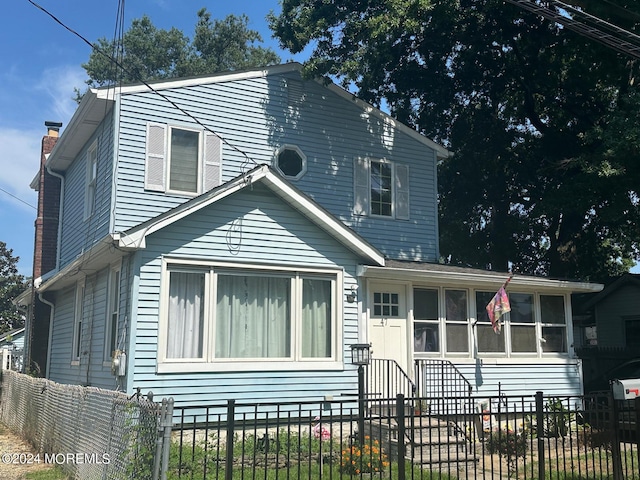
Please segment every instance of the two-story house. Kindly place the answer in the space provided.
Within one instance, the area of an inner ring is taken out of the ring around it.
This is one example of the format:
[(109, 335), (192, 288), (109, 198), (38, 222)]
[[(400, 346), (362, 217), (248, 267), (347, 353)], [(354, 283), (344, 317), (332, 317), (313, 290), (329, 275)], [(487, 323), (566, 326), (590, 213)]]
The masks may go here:
[(515, 392), (580, 393), (581, 385), (580, 362), (573, 353), (570, 293), (598, 291), (599, 285), (516, 275), (508, 286), (512, 309), (499, 336), (494, 333), (484, 307), (508, 276), (502, 273), (438, 265), (437, 166), (450, 152), (330, 82), (302, 79), (298, 63), (194, 78), (89, 91), (43, 165), (44, 171), (59, 180), (56, 267), (36, 279), (33, 300), (50, 306), (49, 332), (33, 331), (31, 337), (47, 335), (46, 376), (55, 381), (134, 391), (136, 387), (186, 403), (228, 399), (314, 399), (357, 391), (357, 374), (350, 360), (352, 343), (371, 343), (374, 357), (394, 360), (412, 377), (414, 359), (433, 358), (452, 361), (478, 392), (488, 394), (501, 390)]

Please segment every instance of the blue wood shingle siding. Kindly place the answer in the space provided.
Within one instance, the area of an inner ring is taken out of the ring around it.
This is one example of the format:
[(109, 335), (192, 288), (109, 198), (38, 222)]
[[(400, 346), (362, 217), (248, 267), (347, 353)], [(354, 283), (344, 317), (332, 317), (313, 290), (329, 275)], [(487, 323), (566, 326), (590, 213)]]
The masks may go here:
[[(307, 173), (294, 184), (391, 258), (434, 261), (437, 256), (435, 151), (372, 115), (365, 114), (361, 108), (314, 82), (304, 82), (304, 100), (291, 107), (287, 87), (290, 83), (281, 74), (270, 77), (240, 80), (193, 87), (163, 90), (163, 94), (170, 98), (224, 138), (222, 160), (222, 182), (230, 180), (258, 163), (272, 164), (277, 148), (285, 144), (298, 146), (307, 157)], [(187, 196), (144, 190), (145, 146), (148, 122), (166, 123), (177, 126), (197, 126), (193, 120), (153, 93), (123, 94), (119, 119), (120, 144), (117, 175), (117, 196), (114, 231), (124, 231), (191, 198)], [(353, 160), (358, 156), (389, 159), (410, 166), (410, 220), (381, 219), (353, 215)], [(246, 153), (246, 157), (230, 145)], [(403, 236), (396, 235), (400, 228)]]
[[(346, 374), (342, 370), (326, 371), (295, 371), (295, 361), (291, 371), (283, 370), (256, 372), (246, 371), (247, 367), (239, 366), (237, 372), (210, 371), (184, 374), (156, 373), (158, 357), (158, 324), (160, 312), (159, 294), (161, 286), (161, 260), (163, 255), (207, 261), (227, 261), (252, 264), (261, 263), (275, 266), (345, 268), (344, 289), (348, 289), (352, 283), (358, 259), (335, 240), (267, 190), (255, 184), (254, 188), (240, 191), (149, 236), (146, 249), (137, 253), (140, 258), (141, 267), (137, 278), (139, 283), (132, 307), (133, 319), (131, 327), (136, 351), (128, 363), (133, 369), (128, 377), (129, 391), (141, 386), (143, 391), (151, 390), (158, 396), (173, 396), (181, 405), (226, 400), (232, 398), (239, 400), (266, 401), (276, 398), (315, 399), (357, 391), (357, 374), (347, 359), (345, 363)], [(349, 355), (349, 345), (357, 342), (357, 304), (345, 304), (341, 337), (343, 355)], [(227, 234), (231, 223), (241, 218), (241, 234), (232, 249), (227, 246)], [(345, 291), (339, 291), (337, 300), (343, 302)]]

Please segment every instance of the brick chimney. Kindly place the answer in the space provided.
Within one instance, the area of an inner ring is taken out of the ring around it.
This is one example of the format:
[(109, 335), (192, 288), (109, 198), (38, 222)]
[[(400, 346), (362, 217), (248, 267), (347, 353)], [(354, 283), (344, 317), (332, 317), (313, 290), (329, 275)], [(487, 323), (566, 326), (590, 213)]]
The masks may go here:
[[(45, 166), (46, 160), (56, 144), (62, 124), (58, 122), (46, 121), (47, 134), (43, 137), (41, 146), (40, 167), (37, 184), (38, 197), (37, 216), (35, 223), (34, 256), (33, 263), (33, 281), (56, 267), (58, 239), (58, 227), (60, 203), (61, 180), (47, 172)], [(43, 377), (46, 371), (49, 328), (51, 310), (50, 306), (40, 300), (33, 289), (31, 307), (26, 325), (25, 366), (30, 372)]]
[(35, 236), (34, 249), (33, 278), (36, 279), (56, 267), (59, 205), (60, 199), (60, 179), (49, 174), (45, 168), (46, 159), (53, 149), (59, 137), (59, 133), (62, 123), (48, 121), (44, 123), (47, 128), (47, 134), (42, 140), (39, 178), (38, 185), (38, 198), (37, 217), (35, 221)]

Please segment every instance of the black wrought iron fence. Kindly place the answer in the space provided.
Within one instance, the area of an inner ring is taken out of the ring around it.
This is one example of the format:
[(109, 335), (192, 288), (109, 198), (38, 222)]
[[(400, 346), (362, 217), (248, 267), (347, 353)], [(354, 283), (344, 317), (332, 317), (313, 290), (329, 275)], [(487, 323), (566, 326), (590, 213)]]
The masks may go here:
[[(245, 403), (230, 401), (226, 404), (175, 408), (167, 475), (168, 479), (303, 479), (330, 478), (447, 479), (460, 478), (577, 479), (606, 478), (640, 480), (640, 455), (638, 449), (638, 425), (634, 419), (640, 402), (614, 403), (610, 397), (548, 397), (540, 393), (534, 396), (505, 396), (473, 399), (475, 411), (431, 409), (442, 397), (407, 397), (400, 395), (392, 399), (366, 399), (361, 405), (355, 399), (294, 403)], [(452, 405), (461, 404), (453, 397)]]

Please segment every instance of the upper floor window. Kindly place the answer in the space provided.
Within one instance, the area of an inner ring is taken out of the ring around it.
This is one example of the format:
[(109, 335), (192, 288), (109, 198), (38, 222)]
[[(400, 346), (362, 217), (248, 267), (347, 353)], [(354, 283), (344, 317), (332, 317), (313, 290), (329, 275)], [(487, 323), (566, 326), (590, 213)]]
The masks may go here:
[(221, 165), (222, 143), (219, 137), (213, 133), (191, 128), (186, 128), (163, 124), (150, 123), (147, 127), (147, 139), (145, 173), (145, 189), (157, 191), (189, 194), (193, 195), (202, 193), (221, 184)]
[(302, 151), (296, 146), (288, 145), (283, 145), (278, 151), (276, 155), (276, 167), (285, 176), (295, 180), (301, 177), (306, 171), (306, 157)]
[(380, 159), (372, 159), (357, 157), (354, 164), (354, 214), (359, 215), (367, 215), (400, 219), (409, 219), (409, 167), (403, 164), (399, 164)]
[(85, 189), (85, 203), (84, 218), (86, 219), (92, 216), (95, 210), (97, 178), (97, 160), (98, 154), (97, 145), (97, 141), (94, 141), (87, 151), (86, 180)]
[(279, 361), (289, 368), (296, 368), (291, 362), (304, 362), (309, 369), (317, 362), (317, 368), (323, 368), (327, 362), (335, 362), (338, 357), (339, 335), (338, 274), (327, 272), (302, 272), (279, 270), (243, 269), (174, 263), (166, 265), (163, 281), (163, 297), (159, 359), (160, 371), (173, 371), (171, 364), (198, 370), (234, 365), (235, 369), (240, 368), (240, 362), (250, 362), (263, 368), (279, 368)]

